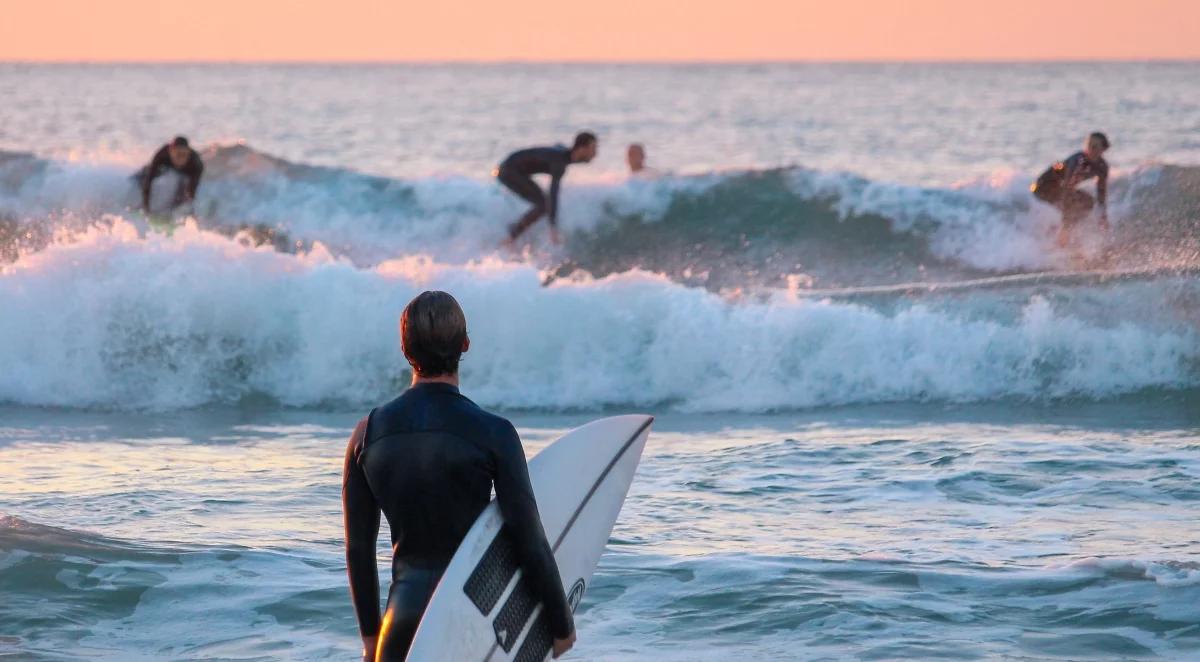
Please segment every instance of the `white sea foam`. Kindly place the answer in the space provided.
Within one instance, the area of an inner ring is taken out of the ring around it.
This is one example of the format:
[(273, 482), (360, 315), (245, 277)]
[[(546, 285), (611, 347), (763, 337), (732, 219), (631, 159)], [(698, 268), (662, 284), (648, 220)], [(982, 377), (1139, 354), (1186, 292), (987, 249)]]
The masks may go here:
[[(946, 188), (906, 185), (867, 179), (845, 172), (792, 168), (779, 171), (728, 171), (650, 179), (577, 176), (563, 189), (561, 211), (564, 229), (579, 236), (610, 228), (625, 219), (654, 224), (677, 202), (689, 199), (702, 214), (693, 224), (722, 223), (723, 207), (737, 211), (739, 222), (720, 231), (744, 234), (769, 243), (782, 227), (813, 222), (810, 216), (826, 204), (844, 218), (871, 213), (888, 219), (893, 233), (914, 233), (924, 239), (935, 258), (984, 270), (1041, 269), (1065, 265), (1065, 254), (1052, 245), (1058, 214), (1049, 206), (1034, 202), (1028, 192), (1029, 173), (1005, 172)], [(224, 225), (261, 224), (285, 233), (292, 239), (323, 241), (331, 250), (368, 263), (403, 254), (423, 253), (446, 260), (461, 261), (493, 254), (507, 224), (520, 215), (524, 204), (490, 180), (451, 176), (397, 179), (365, 175), (351, 170), (293, 164), (239, 144), (206, 151), (208, 166), (195, 207), (198, 217)], [(80, 163), (8, 155), (0, 157), (0, 215), (24, 221), (63, 217), (85, 221), (106, 213), (122, 213), (138, 200), (126, 164)], [(1114, 223), (1139, 214), (1122, 192), (1144, 191), (1157, 185), (1158, 166), (1135, 168), (1114, 189)], [(753, 206), (782, 194), (792, 196), (790, 213), (768, 208), (760, 215)], [(868, 237), (862, 249), (887, 254), (887, 237)], [(724, 184), (720, 197), (695, 204), (695, 197)], [(168, 197), (174, 182), (161, 182), (157, 194)], [(545, 242), (541, 232), (529, 234), (536, 247)], [(637, 253), (642, 246), (627, 246), (624, 251)], [(783, 175), (779, 190), (772, 173)], [(696, 242), (707, 241), (700, 227)]]
[(856, 304), (803, 300), (781, 292), (760, 301), (734, 301), (642, 271), (542, 288), (534, 268), (490, 258), (453, 265), (415, 254), (362, 269), (317, 246), (296, 256), (254, 247), (188, 225), (171, 236), (141, 237), (133, 224), (117, 218), (109, 228), (97, 228), (5, 266), (0, 274), (0, 365), (0, 401), (39, 405), (159, 408), (235, 401), (254, 393), (296, 406), (374, 402), (394, 391), (406, 368), (397, 346), (396, 319), (405, 302), (424, 288), (451, 290), (467, 310), (474, 342), (463, 369), (474, 397), (492, 407), (593, 408), (616, 404), (671, 404), (688, 411), (754, 411), (895, 400), (975, 401), (999, 398), (1103, 397), (1146, 388), (1188, 388), (1199, 384), (1200, 337), (1176, 315), (1136, 290), (1098, 288), (1083, 298), (1086, 308), (1034, 294), (1014, 304), (984, 297), (962, 309), (909, 302), (889, 311)]

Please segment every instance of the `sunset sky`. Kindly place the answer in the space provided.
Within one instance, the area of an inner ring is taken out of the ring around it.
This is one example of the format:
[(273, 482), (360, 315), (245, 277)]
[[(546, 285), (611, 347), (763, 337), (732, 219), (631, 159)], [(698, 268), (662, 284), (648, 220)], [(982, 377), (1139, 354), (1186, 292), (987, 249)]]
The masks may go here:
[(507, 0), (503, 1), (325, 0), (4, 0), (4, 20), (0, 22), (0, 60), (43, 61), (380, 61), (506, 60), (565, 61), (925, 60), (1151, 59), (1200, 59), (1200, 0), (997, 0), (609, 0)]

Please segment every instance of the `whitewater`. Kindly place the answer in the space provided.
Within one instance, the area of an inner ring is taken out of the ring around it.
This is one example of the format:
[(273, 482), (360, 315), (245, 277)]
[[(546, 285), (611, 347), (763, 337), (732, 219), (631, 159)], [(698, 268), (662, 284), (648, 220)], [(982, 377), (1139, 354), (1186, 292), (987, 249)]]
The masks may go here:
[[(403, 390), (412, 376), (398, 346), (398, 311), (421, 290), (446, 289), (464, 305), (473, 344), (462, 365), (463, 393), (514, 420), (531, 456), (567, 429), (608, 413), (651, 412), (658, 420), (624, 512), (580, 611), (578, 659), (1193, 659), (1200, 654), (1200, 490), (1200, 116), (1196, 63), (1043, 65), (521, 65), (333, 66), (0, 64), (0, 230), (0, 616), (0, 654), (25, 659), (324, 659), (353, 657), (357, 644), (342, 562), (339, 481), (345, 439), (358, 417)], [(513, 148), (568, 140), (580, 128), (600, 134), (600, 158), (568, 172), (562, 198), (563, 247), (550, 245), (540, 224), (514, 252), (497, 247), (522, 205), (490, 179), (491, 169)], [(1113, 138), (1110, 234), (1087, 223), (1071, 251), (1054, 246), (1057, 212), (1031, 199), (1029, 182), (1096, 128)], [(174, 133), (187, 133), (207, 165), (195, 205), (168, 231), (147, 226), (129, 176)], [(645, 142), (656, 177), (631, 177), (620, 162), (625, 143)]]
[[(153, 232), (128, 208), (132, 187), (120, 168), (79, 165), (21, 155), (0, 155), (2, 208), (12, 217), (0, 304), (9, 315), (0, 349), (9, 368), (0, 380), (0, 400), (19, 404), (113, 408), (191, 407), (263, 399), (289, 406), (364, 405), (382, 398), (404, 381), (406, 366), (394, 340), (396, 310), (423, 288), (447, 288), (464, 301), (479, 352), (465, 367), (483, 404), (512, 408), (592, 409), (623, 405), (670, 406), (689, 411), (771, 411), (827, 405), (899, 401), (1101, 398), (1149, 389), (1186, 390), (1197, 386), (1198, 219), (1200, 167), (1147, 166), (1113, 183), (1116, 250), (1084, 276), (1052, 242), (1053, 211), (1033, 208), (1022, 180), (925, 189), (797, 168), (590, 183), (566, 193), (563, 204), (575, 209), (565, 252), (535, 243), (516, 256), (497, 250), (505, 218), (520, 209), (493, 184), (463, 179), (398, 180), (292, 164), (238, 145), (206, 151), (209, 172), (191, 218), (170, 235)], [(976, 283), (936, 297), (909, 296), (903, 284)], [(843, 301), (838, 294), (879, 286), (900, 287), (876, 301)], [(1024, 285), (1010, 276), (1027, 273), (1060, 274)]]

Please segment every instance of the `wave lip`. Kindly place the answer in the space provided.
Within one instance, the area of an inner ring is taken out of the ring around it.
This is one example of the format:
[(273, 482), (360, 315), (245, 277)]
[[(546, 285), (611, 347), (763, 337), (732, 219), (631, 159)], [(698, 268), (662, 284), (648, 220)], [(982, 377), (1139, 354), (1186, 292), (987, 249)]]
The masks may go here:
[[(908, 281), (949, 281), (1004, 273), (1067, 268), (1071, 258), (1053, 245), (1058, 213), (1029, 196), (1027, 174), (1007, 173), (946, 188), (911, 186), (871, 180), (848, 173), (789, 167), (635, 179), (590, 179), (582, 172), (564, 186), (562, 212), (572, 266), (598, 277), (639, 269), (665, 274), (678, 282), (714, 289), (749, 286), (783, 286), (791, 280), (809, 281), (822, 288), (895, 284)], [(237, 144), (211, 147), (203, 152), (208, 165), (195, 210), (204, 228), (229, 234), (246, 227), (283, 250), (307, 249), (314, 242), (369, 266), (400, 255), (423, 254), (454, 263), (489, 257), (523, 204), (481, 173), (479, 178), (436, 176), (400, 180), (347, 169), (299, 164)], [(72, 163), (42, 159), (25, 153), (0, 152), (0, 259), (14, 260), (19, 253), (40, 250), (54, 241), (56, 229), (81, 230), (112, 215), (124, 216), (137, 199), (126, 165)], [(1106, 252), (1086, 241), (1085, 253), (1110, 268), (1130, 269), (1171, 264), (1200, 266), (1200, 167), (1145, 164), (1116, 176), (1111, 186), (1114, 227)], [(528, 261), (544, 266), (560, 262), (533, 231)]]

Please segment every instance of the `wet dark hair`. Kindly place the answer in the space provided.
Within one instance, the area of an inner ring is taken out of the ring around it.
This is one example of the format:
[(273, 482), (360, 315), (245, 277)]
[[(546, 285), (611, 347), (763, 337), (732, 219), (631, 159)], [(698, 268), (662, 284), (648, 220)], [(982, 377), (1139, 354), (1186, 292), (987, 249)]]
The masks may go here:
[(1090, 134), (1089, 139), (1090, 140), (1094, 139), (1099, 140), (1103, 148), (1107, 150), (1110, 146), (1109, 140), (1105, 134), (1101, 132), (1094, 132)]
[(425, 291), (413, 299), (402, 312), (400, 327), (403, 353), (418, 376), (431, 377), (457, 374), (467, 332), (465, 316), (460, 306), (453, 296), (443, 291)]
[(575, 137), (572, 149), (575, 149), (588, 146), (597, 142), (596, 134), (586, 131), (577, 134)]
[(173, 146), (178, 147), (189, 148), (189, 143), (187, 138), (183, 136), (177, 136), (173, 139), (172, 144)]

